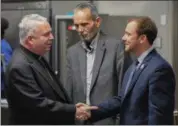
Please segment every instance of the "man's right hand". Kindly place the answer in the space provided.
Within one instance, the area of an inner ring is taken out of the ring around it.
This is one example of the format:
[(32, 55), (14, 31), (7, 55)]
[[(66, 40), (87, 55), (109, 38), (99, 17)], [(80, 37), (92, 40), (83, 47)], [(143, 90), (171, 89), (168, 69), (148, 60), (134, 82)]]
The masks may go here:
[(77, 120), (86, 120), (90, 118), (91, 116), (91, 112), (89, 111), (94, 110), (98, 109), (98, 107), (96, 106), (90, 106), (86, 104), (82, 103), (77, 103), (76, 106), (76, 115), (75, 116)]

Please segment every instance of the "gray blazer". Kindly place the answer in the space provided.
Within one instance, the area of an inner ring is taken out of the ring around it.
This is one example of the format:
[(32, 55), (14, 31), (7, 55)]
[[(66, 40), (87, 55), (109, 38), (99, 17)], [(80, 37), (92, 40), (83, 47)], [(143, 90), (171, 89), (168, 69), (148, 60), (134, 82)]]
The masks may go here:
[[(95, 57), (91, 86), (90, 93), (90, 99), (91, 105), (95, 105), (100, 103), (118, 94), (118, 89), (121, 85), (123, 74), (128, 67), (131, 63), (129, 56), (124, 53), (124, 46), (122, 42), (114, 38), (108, 36), (101, 32), (100, 35), (97, 46)], [(66, 89), (74, 104), (75, 103), (81, 102), (86, 103), (86, 53), (84, 49), (81, 44), (82, 43), (81, 41), (69, 48), (67, 54), (67, 78), (66, 83), (64, 86)], [(95, 124), (107, 125), (110, 124), (115, 124), (115, 117), (96, 122)]]

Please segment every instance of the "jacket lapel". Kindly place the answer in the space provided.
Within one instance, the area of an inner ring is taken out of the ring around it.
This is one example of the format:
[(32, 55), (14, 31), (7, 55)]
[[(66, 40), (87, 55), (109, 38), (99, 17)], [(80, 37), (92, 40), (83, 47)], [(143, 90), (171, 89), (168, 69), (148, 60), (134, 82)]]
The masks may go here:
[(45, 59), (44, 60), (45, 64), (46, 62), (46, 66), (48, 69), (52, 78), (51, 79), (52, 82), (53, 80), (54, 84), (52, 84), (54, 91), (56, 89), (57, 92), (59, 96), (62, 96), (63, 100), (65, 100), (67, 102), (71, 102), (71, 100), (67, 94), (67, 93), (60, 81), (58, 80), (56, 76), (52, 70), (51, 66), (49, 65)]
[(48, 76), (49, 76), (47, 72), (45, 70), (37, 61), (33, 61), (31, 65), (31, 66), (37, 70), (49, 84), (52, 86), (51, 82), (50, 84), (51, 80)]
[(133, 65), (131, 65), (126, 72), (123, 79), (121, 91), (122, 91), (122, 96), (124, 96), (124, 93), (126, 89), (126, 85), (129, 79), (129, 78), (132, 68)]
[(27, 50), (23, 48), (25, 47), (21, 47), (20, 49), (19, 47), (19, 51), (24, 55), (25, 55), (25, 56), (32, 67), (38, 70), (38, 71), (44, 78), (48, 83), (50, 81), (49, 78), (45, 77), (48, 76), (46, 72), (45, 73), (45, 69), (38, 63), (40, 62), (37, 62), (37, 58), (36, 60), (31, 54), (30, 56), (29, 52), (25, 51)]
[(51, 87), (58, 95), (62, 100), (66, 101), (66, 99), (64, 98), (66, 98), (63, 93), (60, 88), (61, 88), (59, 83), (58, 86), (56, 80), (54, 80), (54, 78), (50, 71), (49, 71), (51, 75), (51, 78), (48, 72), (40, 65), (42, 64), (40, 64), (36, 61), (35, 61), (30, 65), (37, 70), (42, 76)]
[(136, 83), (136, 82), (143, 70), (147, 65), (148, 64), (144, 64), (140, 65), (144, 67), (141, 68), (138, 68), (135, 72), (134, 74), (131, 82), (127, 92), (125, 95), (126, 96), (133, 88)]
[[(137, 81), (143, 70), (147, 67), (149, 60), (151, 60), (151, 58), (152, 58), (154, 53), (156, 52), (155, 49), (149, 53), (148, 56), (147, 55), (143, 62), (135, 72), (134, 74), (131, 82), (127, 92), (124, 96), (123, 100), (124, 100), (126, 96), (130, 93)], [(127, 82), (126, 80), (125, 85)]]
[[(84, 86), (82, 88), (84, 89), (84, 93), (86, 96), (86, 54), (84, 49), (83, 48), (81, 44), (80, 45), (80, 47), (78, 53), (78, 59), (79, 63), (80, 75), (78, 76), (81, 76), (82, 85), (79, 86)], [(78, 42), (80, 43), (82, 42)]]
[(53, 79), (52, 80), (53, 76), (52, 74), (52, 78), (49, 78), (49, 76), (47, 72), (38, 61), (38, 60), (33, 57), (21, 49), (22, 54), (24, 54), (31, 66), (33, 68), (39, 72), (44, 79), (45, 81), (46, 79), (46, 81), (59, 96), (61, 100), (62, 98), (62, 100), (66, 101), (65, 99), (65, 95), (64, 97), (62, 92), (61, 94), (61, 90), (59, 90), (59, 88), (55, 81)]
[(90, 92), (94, 86), (95, 82), (99, 72), (100, 68), (102, 64), (106, 49), (105, 46), (105, 42), (104, 37), (101, 33), (100, 35), (100, 39), (98, 40), (98, 44), (96, 50), (95, 58), (93, 66), (93, 73), (92, 78)]

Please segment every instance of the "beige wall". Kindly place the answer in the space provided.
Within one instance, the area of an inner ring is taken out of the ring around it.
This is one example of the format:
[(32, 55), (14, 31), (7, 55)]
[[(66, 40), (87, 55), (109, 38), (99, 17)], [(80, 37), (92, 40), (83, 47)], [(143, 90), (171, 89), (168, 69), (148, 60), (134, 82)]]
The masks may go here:
[[(172, 9), (171, 11), (172, 6), (172, 2), (170, 1), (95, 1), (96, 4), (100, 13), (104, 13), (112, 15), (119, 15), (138, 16), (148, 16), (152, 18), (156, 23), (158, 27), (159, 32), (158, 35), (161, 39), (162, 45), (161, 43), (161, 48), (159, 48), (157, 49), (160, 54), (172, 65), (173, 60), (172, 47), (172, 41), (170, 37), (170, 35), (172, 32), (170, 28), (172, 21)], [(166, 24), (162, 26), (160, 21), (161, 15), (166, 15)]]
[(178, 111), (178, 22), (177, 24), (178, 20), (178, 1), (174, 1), (173, 6), (174, 6), (173, 17), (173, 22), (172, 26), (174, 30), (173, 31), (173, 35), (172, 33), (174, 43), (173, 46), (174, 47), (173, 50), (173, 67), (176, 74), (176, 79), (177, 83), (176, 88), (176, 101), (177, 99), (176, 106)]
[[(178, 85), (178, 23), (177, 25), (178, 19), (178, 2), (176, 1), (95, 1), (94, 3), (96, 4), (100, 13), (103, 13), (113, 15), (142, 16), (148, 16), (152, 18), (156, 23), (158, 27), (158, 35), (161, 39), (161, 48), (157, 48), (158, 52), (173, 66), (176, 76), (177, 84)], [(166, 24), (164, 25), (161, 24), (161, 15), (166, 15)], [(178, 87), (177, 85), (176, 88), (176, 107), (178, 110)]]

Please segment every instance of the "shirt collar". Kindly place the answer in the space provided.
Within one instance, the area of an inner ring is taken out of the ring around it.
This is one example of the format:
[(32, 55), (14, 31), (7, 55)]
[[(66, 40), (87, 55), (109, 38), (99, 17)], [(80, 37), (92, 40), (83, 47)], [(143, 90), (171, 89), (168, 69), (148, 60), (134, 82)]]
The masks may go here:
[(83, 40), (82, 42), (82, 46), (87, 52), (91, 52), (96, 49), (98, 40), (100, 35), (99, 33), (100, 33), (99, 31), (92, 41), (90, 45), (91, 50), (87, 48), (89, 47), (86, 46), (86, 44)]
[(142, 63), (145, 58), (154, 48), (152, 45), (151, 47), (141, 54), (138, 58), (139, 65), (141, 63)]
[(34, 58), (38, 60), (41, 56), (34, 53), (29, 50), (21, 45), (20, 44), (20, 48), (26, 53)]

